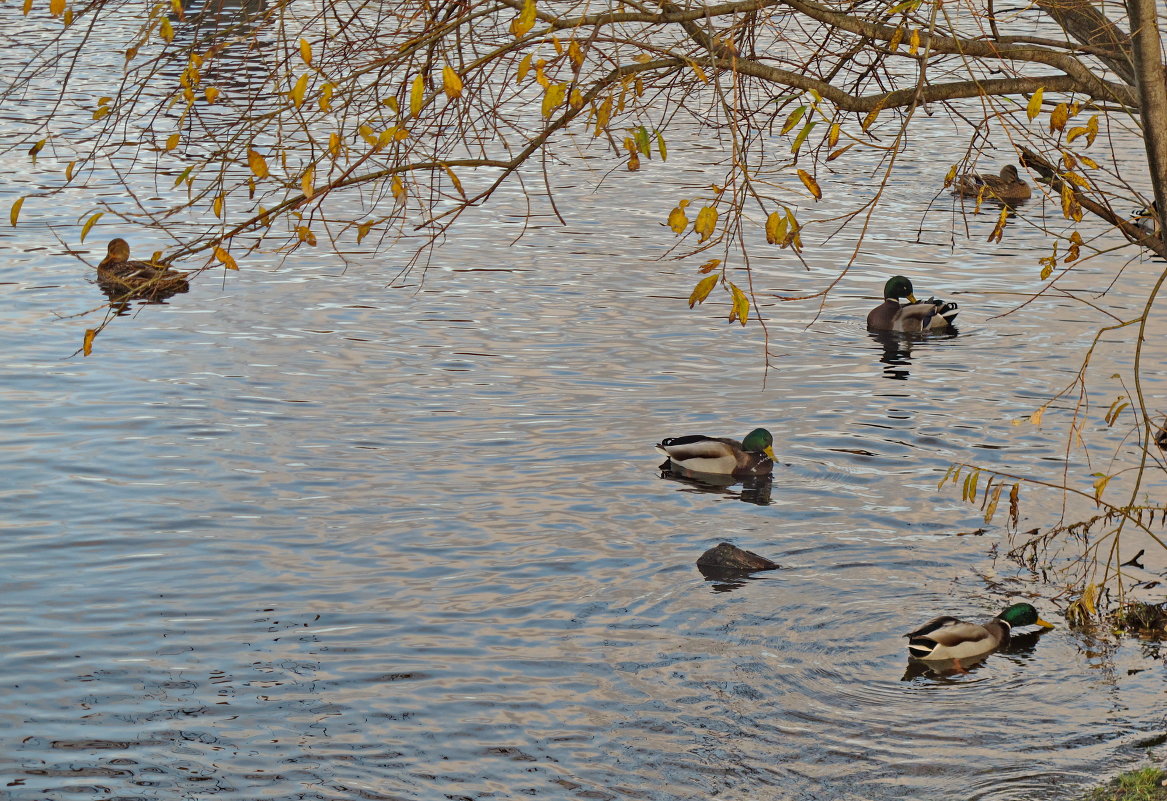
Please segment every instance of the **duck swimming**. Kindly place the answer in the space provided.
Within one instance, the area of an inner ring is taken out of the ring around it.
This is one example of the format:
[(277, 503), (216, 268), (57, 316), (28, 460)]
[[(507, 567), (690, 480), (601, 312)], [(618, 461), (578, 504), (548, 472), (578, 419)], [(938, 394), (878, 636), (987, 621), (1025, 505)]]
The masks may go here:
[(1028, 200), (1031, 196), (1031, 188), (1020, 176), (1016, 165), (1008, 164), (1002, 168), (999, 175), (976, 173), (967, 173), (957, 177), (953, 185), (954, 194), (975, 198), (984, 197), (1007, 203)]
[(960, 658), (969, 659), (987, 654), (1009, 644), (1011, 629), (1016, 626), (1040, 625), (1044, 628), (1054, 628), (1053, 624), (1041, 619), (1033, 605), (1026, 603), (1017, 603), (1008, 607), (995, 617), (982, 624), (966, 622), (951, 616), (937, 617), (905, 635), (908, 639), (908, 648), (911, 658), (923, 660), (956, 660), (958, 667)]
[[(914, 295), (911, 281), (903, 276), (894, 276), (885, 283), (883, 302), (868, 314), (867, 323), (869, 329), (915, 333), (919, 332), (948, 330), (958, 313), (957, 304), (933, 299), (918, 301)], [(899, 299), (906, 299), (907, 303), (901, 304)]]
[(668, 458), (673, 466), (692, 472), (711, 474), (741, 476), (769, 474), (772, 470), (775, 458), (772, 433), (763, 428), (756, 428), (739, 441), (729, 438), (689, 435), (664, 439), (654, 447), (657, 451)]
[(106, 256), (97, 267), (98, 283), (107, 294), (114, 293), (123, 297), (128, 296), (143, 298), (160, 299), (189, 290), (189, 284), (184, 274), (154, 263), (130, 260), (130, 248), (125, 239), (115, 238), (108, 243)]

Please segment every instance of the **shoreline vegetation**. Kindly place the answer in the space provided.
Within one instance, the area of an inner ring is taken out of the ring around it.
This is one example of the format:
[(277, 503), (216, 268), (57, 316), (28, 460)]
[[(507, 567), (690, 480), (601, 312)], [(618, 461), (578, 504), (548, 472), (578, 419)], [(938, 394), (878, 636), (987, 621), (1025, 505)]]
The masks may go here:
[(1167, 773), (1158, 767), (1148, 766), (1121, 774), (1103, 786), (1094, 789), (1081, 797), (1079, 801), (1167, 801)]

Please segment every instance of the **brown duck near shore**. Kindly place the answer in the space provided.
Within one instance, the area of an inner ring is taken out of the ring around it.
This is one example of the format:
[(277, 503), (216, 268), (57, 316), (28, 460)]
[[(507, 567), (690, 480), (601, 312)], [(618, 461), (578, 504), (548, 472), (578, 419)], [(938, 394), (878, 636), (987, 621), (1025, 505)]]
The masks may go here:
[(112, 299), (115, 295), (121, 298), (132, 297), (158, 300), (190, 290), (185, 274), (148, 262), (130, 260), (130, 248), (125, 239), (115, 238), (108, 243), (106, 256), (97, 267), (98, 284)]
[(1031, 188), (1020, 176), (1016, 165), (1008, 164), (1002, 168), (999, 175), (976, 173), (969, 173), (958, 176), (953, 185), (954, 194), (975, 198), (980, 197), (997, 200), (1006, 203), (1023, 201), (1031, 197)]

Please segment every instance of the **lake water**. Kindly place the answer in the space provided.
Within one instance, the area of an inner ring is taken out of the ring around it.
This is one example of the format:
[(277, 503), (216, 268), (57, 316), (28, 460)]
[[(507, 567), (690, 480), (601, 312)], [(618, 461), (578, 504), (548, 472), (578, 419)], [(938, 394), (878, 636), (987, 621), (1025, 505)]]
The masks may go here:
[[(611, 176), (598, 194), (583, 168), (557, 173), (561, 227), (543, 201), (520, 241), (527, 201), (516, 187), (476, 214), (436, 253), (429, 271), (398, 280), (407, 251), (348, 251), (347, 267), (325, 247), (242, 259), (239, 273), (208, 273), (168, 303), (135, 307), (100, 334), (91, 357), (74, 354), (99, 316), (69, 317), (105, 302), (88, 269), (49, 234), (50, 225), (95, 263), (110, 236), (126, 235), (142, 255), (168, 243), (158, 232), (101, 222), (80, 246), (77, 233), (93, 199), (26, 204), (19, 227), (0, 229), (3, 357), (0, 402), (4, 587), (0, 772), (10, 799), (578, 799), (1070, 799), (1093, 782), (1162, 753), (1165, 677), (1159, 646), (1072, 629), (1061, 616), (1070, 598), (1056, 572), (1027, 572), (1005, 556), (1012, 543), (1003, 507), (992, 524), (939, 478), (958, 461), (1090, 487), (1090, 474), (1130, 457), (1129, 418), (1108, 429), (1102, 418), (1131, 362), (1127, 347), (1104, 343), (1096, 353), (1085, 420), (1089, 455), (1065, 445), (1077, 391), (1049, 407), (1040, 426), (1015, 424), (1072, 381), (1103, 315), (1059, 293), (1001, 317), (1037, 288), (1044, 239), (1017, 223), (999, 245), (985, 242), (996, 213), (971, 217), (968, 239), (943, 193), (925, 217), (950, 161), (933, 155), (951, 133), (935, 122), (905, 156), (864, 255), (824, 304), (773, 300), (823, 286), (847, 262), (849, 245), (805, 233), (807, 270), (787, 252), (761, 246), (753, 256), (755, 287), (766, 301), (771, 368), (760, 326), (727, 325), (722, 300), (687, 309), (700, 260), (659, 260), (673, 236), (662, 224), (674, 202), (715, 180), (706, 146), (676, 144), (667, 163)], [(940, 612), (985, 618), (1024, 598), (1059, 626), (955, 676), (909, 670), (903, 633)], [(770, 487), (699, 487), (662, 476), (651, 443), (683, 432), (741, 436), (758, 424), (773, 431), (780, 460)], [(887, 276), (909, 274), (920, 293), (960, 302), (959, 333), (889, 349), (863, 326)], [(1123, 250), (1077, 266), (1064, 287), (1092, 300), (1121, 273), (1105, 302), (1133, 314), (1159, 265)], [(775, 559), (783, 568), (737, 582), (706, 581), (693, 562), (723, 539)], [(869, 167), (841, 159), (810, 219), (847, 206), (849, 186), (865, 186)], [(23, 154), (8, 154), (0, 209), (44, 179)], [(1023, 490), (1020, 531), (1057, 524), (1060, 496)], [(1167, 381), (1150, 369), (1148, 404), (1167, 412)], [(1150, 364), (1163, 359), (1161, 314), (1151, 325)], [(1152, 476), (1146, 493), (1161, 499), (1165, 482)], [(1148, 543), (1124, 538), (1124, 559)], [(1148, 574), (1167, 566), (1149, 552)]]

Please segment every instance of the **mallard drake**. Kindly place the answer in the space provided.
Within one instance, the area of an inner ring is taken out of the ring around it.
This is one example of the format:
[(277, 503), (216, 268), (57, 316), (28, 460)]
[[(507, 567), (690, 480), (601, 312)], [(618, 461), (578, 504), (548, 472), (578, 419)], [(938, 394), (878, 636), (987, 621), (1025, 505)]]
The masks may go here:
[(703, 435), (689, 435), (665, 439), (655, 446), (656, 450), (668, 458), (673, 466), (690, 472), (737, 476), (770, 474), (775, 459), (772, 434), (764, 428), (756, 428), (740, 441), (729, 438), (711, 437)]
[(923, 660), (951, 660), (967, 659), (987, 654), (1009, 643), (1012, 627), (1034, 625), (1050, 628), (1055, 626), (1039, 617), (1036, 609), (1030, 603), (1017, 603), (1008, 607), (992, 619), (981, 624), (962, 621), (952, 616), (940, 616), (904, 635), (908, 640), (908, 649), (911, 657)]
[(957, 177), (953, 185), (953, 192), (958, 195), (973, 197), (986, 197), (1007, 203), (1029, 199), (1031, 195), (1031, 188), (1020, 176), (1016, 165), (1008, 164), (1002, 168), (999, 175), (976, 173), (968, 173)]
[(98, 281), (105, 290), (138, 297), (155, 297), (161, 295), (167, 296), (188, 291), (189, 285), (184, 274), (152, 263), (130, 260), (130, 248), (125, 239), (115, 238), (108, 243), (106, 256), (97, 267)]
[[(867, 315), (867, 324), (870, 329), (907, 332), (938, 331), (948, 329), (958, 313), (957, 303), (938, 301), (934, 298), (921, 302), (915, 298), (911, 281), (903, 276), (894, 276), (886, 282), (884, 290), (884, 301)], [(908, 300), (906, 304), (900, 304), (900, 298)]]
[(1157, 201), (1133, 212), (1131, 222), (1143, 231), (1150, 234), (1156, 234), (1159, 230)]

